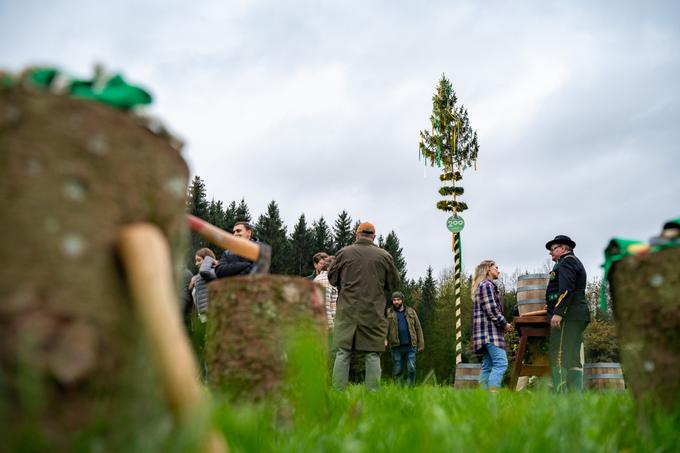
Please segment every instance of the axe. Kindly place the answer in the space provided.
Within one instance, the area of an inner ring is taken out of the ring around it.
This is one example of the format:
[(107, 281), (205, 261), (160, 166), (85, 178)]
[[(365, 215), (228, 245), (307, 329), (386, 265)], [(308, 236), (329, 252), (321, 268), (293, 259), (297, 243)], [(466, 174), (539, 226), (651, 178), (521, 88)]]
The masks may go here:
[(213, 244), (230, 251), (239, 256), (254, 262), (255, 264), (251, 273), (268, 273), (271, 262), (271, 248), (269, 245), (237, 237), (193, 215), (187, 214), (187, 220), (191, 229)]

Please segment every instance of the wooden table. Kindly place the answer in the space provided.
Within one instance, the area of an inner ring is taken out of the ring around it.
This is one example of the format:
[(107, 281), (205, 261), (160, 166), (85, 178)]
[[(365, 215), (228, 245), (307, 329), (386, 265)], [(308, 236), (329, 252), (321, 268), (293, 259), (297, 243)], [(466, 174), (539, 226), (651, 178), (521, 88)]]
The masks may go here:
[(550, 325), (544, 314), (537, 316), (529, 316), (515, 317), (513, 320), (514, 327), (520, 334), (520, 341), (511, 376), (510, 383), (510, 389), (515, 390), (519, 376), (542, 376), (550, 373), (550, 369), (549, 365), (523, 364), (523, 358), (530, 337), (550, 337)]

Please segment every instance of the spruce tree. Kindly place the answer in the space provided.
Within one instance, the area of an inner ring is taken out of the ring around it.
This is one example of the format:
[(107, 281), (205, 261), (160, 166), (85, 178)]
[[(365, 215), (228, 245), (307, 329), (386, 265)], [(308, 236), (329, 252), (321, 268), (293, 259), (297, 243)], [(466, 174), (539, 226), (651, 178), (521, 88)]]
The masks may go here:
[(334, 248), (333, 253), (335, 253), (344, 247), (353, 243), (355, 236), (351, 228), (351, 218), (347, 212), (344, 209), (338, 216), (334, 224), (333, 231), (333, 236)]
[(243, 197), (235, 212), (235, 221), (245, 221), (250, 223), (252, 219), (249, 209)]
[(314, 221), (312, 226), (313, 234), (313, 253), (322, 252), (330, 253), (333, 249), (333, 241), (330, 229), (323, 216), (318, 221)]
[(232, 201), (229, 205), (224, 212), (224, 230), (228, 232), (232, 232), (235, 223), (237, 219), (237, 209), (235, 201)]
[[(399, 239), (394, 231), (391, 231), (387, 236), (380, 247), (389, 252), (400, 275), (401, 279), (401, 286), (404, 290), (407, 282), (406, 277), (406, 261), (403, 255), (403, 251), (400, 245)], [(381, 235), (379, 242), (383, 240)]]
[(428, 266), (425, 279), (419, 283), (421, 299), (417, 310), (424, 336), (427, 338), (432, 335), (434, 317), (435, 311), (436, 283), (433, 277), (433, 270), (431, 266)]
[(301, 214), (300, 218), (294, 228), (289, 240), (289, 247), (291, 259), (290, 262), (290, 273), (297, 275), (304, 276), (310, 275), (313, 271), (312, 259), (314, 252), (314, 248), (313, 233), (307, 226), (305, 215)]
[[(207, 220), (210, 223), (218, 227), (218, 228), (225, 229), (225, 214), (223, 208), (223, 204), (221, 200), (215, 201), (213, 197), (209, 205)], [(220, 256), (222, 252), (221, 248), (211, 243), (207, 246), (215, 253), (216, 257)]]
[[(207, 221), (209, 214), (209, 204), (206, 197), (206, 191), (204, 182), (199, 176), (195, 176), (188, 189), (187, 200), (187, 209), (188, 213)], [(189, 269), (195, 270), (194, 258), (195, 252), (201, 248), (210, 246), (208, 242), (196, 233), (192, 231), (190, 234), (190, 241), (187, 253), (186, 264)]]
[(287, 267), (288, 249), (288, 245), (286, 228), (282, 221), (277, 203), (272, 200), (267, 207), (267, 213), (259, 216), (257, 223), (254, 228), (254, 233), (259, 240), (271, 246), (272, 252), (270, 271), (273, 274), (281, 274), (285, 273)]

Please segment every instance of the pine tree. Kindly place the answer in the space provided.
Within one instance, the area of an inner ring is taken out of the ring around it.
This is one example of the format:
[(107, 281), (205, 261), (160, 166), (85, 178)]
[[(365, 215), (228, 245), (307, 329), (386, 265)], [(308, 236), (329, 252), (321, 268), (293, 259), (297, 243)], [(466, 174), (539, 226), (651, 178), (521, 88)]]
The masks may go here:
[(355, 236), (351, 228), (351, 218), (344, 209), (338, 216), (334, 224), (333, 231), (333, 236), (334, 248), (333, 253), (337, 253), (342, 248), (353, 243)]
[(288, 245), (286, 228), (282, 221), (277, 203), (272, 200), (267, 207), (267, 213), (259, 216), (257, 223), (254, 228), (254, 233), (259, 240), (271, 246), (272, 250), (272, 255), (270, 269), (271, 274), (281, 274), (285, 273), (287, 267), (288, 249)]
[(425, 338), (431, 337), (434, 319), (436, 294), (436, 283), (433, 277), (433, 270), (431, 266), (428, 266), (425, 279), (420, 281), (419, 284), (421, 299), (417, 309), (418, 315)]
[(224, 230), (228, 232), (232, 232), (235, 223), (237, 219), (237, 209), (235, 201), (232, 201), (229, 205), (224, 212)]
[(301, 214), (300, 218), (294, 228), (289, 240), (289, 247), (291, 259), (290, 262), (290, 273), (296, 275), (305, 276), (310, 275), (313, 271), (312, 259), (314, 252), (314, 244), (312, 231), (307, 226), (305, 215)]
[(385, 241), (383, 236), (382, 234), (378, 236), (378, 245), (380, 248), (384, 248)]
[[(206, 191), (204, 182), (199, 176), (195, 176), (188, 189), (187, 200), (187, 209), (188, 213), (207, 221), (209, 214), (209, 204), (206, 197)], [(201, 248), (209, 246), (209, 243), (196, 233), (192, 231), (190, 235), (190, 240), (189, 247), (187, 251), (186, 264), (189, 269), (195, 269), (194, 260), (195, 252)]]
[[(401, 285), (403, 290), (406, 283), (406, 261), (403, 255), (403, 251), (400, 245), (399, 239), (394, 231), (391, 231), (387, 236), (383, 243), (383, 244), (379, 246), (389, 252), (400, 275), (402, 284)], [(382, 235), (379, 242), (382, 240)]]
[(240, 221), (251, 222), (252, 218), (248, 207), (243, 197), (235, 212), (235, 220)]
[(318, 221), (314, 221), (312, 225), (313, 249), (313, 253), (323, 252), (330, 253), (333, 249), (333, 242), (331, 232), (324, 218), (322, 216)]
[[(210, 203), (208, 209), (208, 215), (206, 220), (210, 223), (218, 227), (218, 228), (225, 229), (225, 214), (223, 209), (223, 205), (222, 201), (215, 201), (213, 197)], [(208, 246), (215, 254), (218, 258), (221, 254), (223, 249), (211, 243)]]
[(205, 220), (207, 220), (209, 204), (207, 200), (205, 185), (203, 181), (199, 176), (195, 176), (188, 189), (187, 200), (187, 211), (191, 214)]

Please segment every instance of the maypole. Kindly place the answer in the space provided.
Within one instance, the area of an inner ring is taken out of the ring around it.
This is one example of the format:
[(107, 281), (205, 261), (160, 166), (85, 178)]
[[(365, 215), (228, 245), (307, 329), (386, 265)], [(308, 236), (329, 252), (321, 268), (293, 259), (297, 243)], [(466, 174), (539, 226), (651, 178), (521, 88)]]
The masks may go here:
[(467, 204), (456, 199), (464, 193), (463, 186), (455, 184), (462, 179), (462, 172), (471, 166), (475, 166), (478, 153), (477, 133), (470, 128), (467, 110), (463, 106), (456, 108), (457, 97), (448, 79), (442, 75), (433, 98), (433, 109), (430, 118), (431, 130), (420, 131), (419, 157), (424, 157), (425, 165), (436, 166), (441, 169), (440, 179), (444, 184), (438, 191), (440, 195), (452, 198), (437, 201), (436, 208), (453, 214), (447, 219), (447, 227), (452, 235), (452, 251), (454, 255), (454, 295), (455, 329), (455, 345), (456, 365), (462, 361), (462, 327), (461, 304), (462, 282), (462, 245), (460, 233), (464, 226), (464, 219), (457, 214), (467, 209)]

